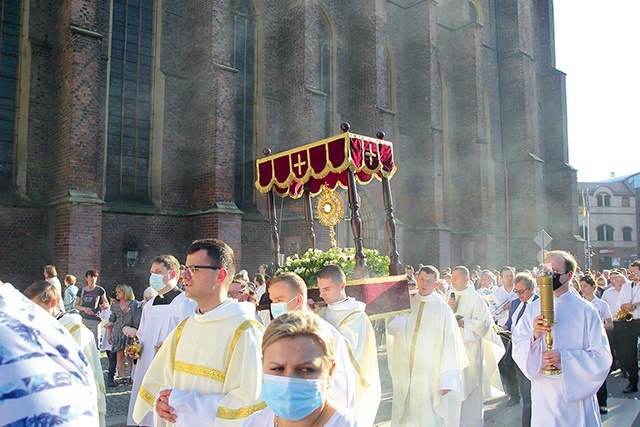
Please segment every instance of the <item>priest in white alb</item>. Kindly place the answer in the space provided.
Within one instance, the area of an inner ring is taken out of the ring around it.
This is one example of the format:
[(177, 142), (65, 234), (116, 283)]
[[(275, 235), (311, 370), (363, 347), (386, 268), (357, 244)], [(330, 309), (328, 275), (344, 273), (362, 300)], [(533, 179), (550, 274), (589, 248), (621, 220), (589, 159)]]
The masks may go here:
[(261, 351), (262, 327), (255, 319), (255, 310), (252, 305), (239, 303), (227, 297), (228, 287), (235, 273), (235, 264), (233, 252), (229, 246), (217, 239), (204, 239), (193, 242), (187, 250), (186, 266), (181, 267), (186, 296), (197, 302), (197, 308), (192, 315), (181, 322), (166, 338), (152, 362), (143, 380), (134, 408), (133, 419), (139, 423), (150, 410), (155, 412), (155, 426), (198, 427), (225, 427), (240, 426), (245, 418), (266, 406), (260, 399), (260, 390), (262, 372), (260, 355)]
[(462, 396), (461, 370), (469, 365), (461, 335), (454, 315), (450, 308), (434, 290), (438, 283), (439, 271), (433, 266), (428, 265), (419, 269), (416, 279), (418, 292), (410, 297), (411, 314), (392, 317), (387, 324), (387, 344), (389, 367), (393, 382), (393, 400), (391, 425), (401, 427), (444, 426), (457, 427), (460, 423), (460, 412)]
[(494, 329), (494, 323), (487, 305), (483, 297), (479, 295), (469, 283), (469, 270), (463, 266), (457, 266), (452, 269), (452, 291), (449, 296), (448, 302), (457, 317), (466, 352), (470, 365), (462, 371), (462, 399), (460, 426), (465, 427), (476, 427), (484, 425), (484, 400), (503, 392), (497, 364), (504, 354), (504, 346)]
[[(553, 294), (555, 325), (549, 328), (540, 314), (540, 299), (532, 302), (514, 329), (512, 337), (513, 358), (525, 375), (531, 380), (532, 416), (531, 422), (532, 426), (559, 427), (592, 427), (602, 425), (596, 394), (608, 374), (612, 359), (609, 345), (603, 324), (596, 309), (571, 288), (570, 284), (577, 267), (576, 261), (569, 253), (562, 251), (552, 251), (546, 254), (545, 263), (550, 263), (553, 271)], [(563, 372), (558, 375), (549, 376), (541, 373), (541, 369), (553, 364)], [(550, 330), (553, 335), (553, 350), (547, 350), (545, 336)]]
[(142, 381), (154, 357), (169, 333), (184, 319), (192, 315), (196, 307), (195, 301), (187, 298), (177, 285), (180, 272), (180, 265), (177, 259), (171, 255), (161, 255), (154, 258), (151, 263), (149, 284), (158, 294), (154, 299), (146, 303), (143, 308), (140, 324), (137, 330), (136, 335), (142, 347), (139, 357), (136, 362), (136, 366), (131, 393), (127, 421), (127, 425), (153, 426), (153, 415), (151, 411), (137, 424), (133, 419), (133, 412)]
[(381, 396), (381, 387), (378, 366), (377, 350), (375, 334), (369, 318), (365, 312), (365, 304), (351, 297), (347, 298), (345, 290), (346, 284), (346, 278), (341, 268), (335, 265), (327, 265), (319, 271), (317, 278), (321, 298), (328, 304), (318, 311), (318, 315), (338, 329), (347, 342), (356, 379), (356, 405), (354, 413), (362, 426), (372, 426), (375, 420)]

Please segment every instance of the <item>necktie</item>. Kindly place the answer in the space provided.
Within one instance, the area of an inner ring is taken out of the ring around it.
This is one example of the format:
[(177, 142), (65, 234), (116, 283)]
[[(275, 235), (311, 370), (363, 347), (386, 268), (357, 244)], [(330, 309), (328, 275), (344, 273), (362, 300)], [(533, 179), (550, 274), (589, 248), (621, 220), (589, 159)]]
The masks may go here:
[(526, 309), (527, 303), (526, 301), (525, 301), (522, 308), (518, 314), (517, 318), (516, 319), (515, 324), (516, 326), (518, 322), (524, 313)]

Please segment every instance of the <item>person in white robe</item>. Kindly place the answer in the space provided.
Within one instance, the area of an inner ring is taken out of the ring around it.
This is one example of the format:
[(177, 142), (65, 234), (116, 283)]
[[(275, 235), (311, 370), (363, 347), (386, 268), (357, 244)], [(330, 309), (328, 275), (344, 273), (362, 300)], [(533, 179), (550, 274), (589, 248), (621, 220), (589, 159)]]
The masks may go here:
[(77, 314), (71, 314), (61, 311), (59, 303), (61, 296), (55, 286), (51, 282), (45, 281), (39, 281), (32, 284), (24, 290), (24, 295), (29, 299), (59, 321), (71, 335), (86, 358), (92, 370), (94, 383), (95, 382), (98, 412), (98, 419), (100, 427), (106, 426), (106, 393), (99, 351), (92, 333), (82, 322), (82, 318)]
[(619, 297), (622, 288), (626, 282), (626, 278), (617, 272), (611, 272), (611, 286), (606, 289), (603, 293), (601, 299), (608, 304), (611, 311), (614, 327), (612, 330), (608, 330), (607, 334), (613, 358), (611, 370), (613, 371), (622, 367), (622, 358), (623, 352), (620, 348), (621, 338), (621, 332), (625, 329), (621, 322), (615, 320), (616, 316), (620, 309), (622, 302)]
[[(586, 274), (579, 279), (580, 289), (583, 298), (591, 303), (598, 311), (601, 320), (602, 320), (606, 333), (614, 329), (613, 319), (608, 303), (598, 298), (595, 294), (597, 287), (596, 282), (590, 274)], [(596, 394), (597, 399), (600, 409), (600, 414), (604, 414), (608, 413), (607, 402), (608, 395), (606, 378), (602, 385)], [(611, 342), (608, 343), (611, 347)]]
[(374, 423), (381, 397), (381, 386), (379, 374), (376, 339), (375, 332), (365, 311), (366, 304), (346, 296), (346, 278), (341, 268), (336, 265), (327, 265), (320, 270), (317, 277), (320, 296), (328, 305), (320, 309), (318, 315), (334, 326), (344, 336), (350, 352), (351, 362), (356, 380), (356, 405), (354, 413), (363, 426), (370, 426)]
[(460, 422), (460, 412), (462, 396), (461, 370), (469, 365), (461, 335), (455, 318), (451, 309), (434, 290), (438, 283), (439, 271), (434, 266), (424, 266), (418, 272), (416, 277), (418, 292), (410, 297), (411, 312), (407, 315), (394, 316), (387, 322), (387, 343), (389, 367), (393, 382), (393, 401), (391, 425), (403, 427), (438, 426), (458, 426)]
[(133, 419), (138, 423), (153, 409), (155, 426), (198, 427), (203, 426), (228, 427), (239, 426), (246, 417), (266, 406), (260, 399), (260, 379), (261, 371), (260, 348), (263, 327), (254, 319), (255, 309), (249, 304), (241, 304), (227, 297), (228, 288), (235, 271), (235, 263), (232, 249), (225, 243), (216, 239), (204, 239), (193, 242), (187, 249), (186, 266), (180, 266), (186, 295), (197, 303), (197, 308), (191, 316), (183, 320), (164, 340), (143, 379), (134, 408)]
[(457, 316), (459, 325), (470, 366), (462, 370), (462, 397), (461, 416), (460, 425), (473, 427), (484, 425), (484, 399), (502, 394), (502, 386), (497, 365), (505, 351), (504, 346), (494, 329), (494, 323), (487, 305), (484, 300), (469, 283), (469, 273), (467, 268), (463, 266), (457, 266), (452, 269), (452, 286), (454, 290), (449, 296), (449, 305)]
[[(565, 426), (570, 427), (581, 426), (585, 427), (600, 426), (601, 422), (596, 393), (606, 378), (611, 362), (611, 354), (603, 323), (593, 305), (583, 299), (569, 286), (578, 264), (569, 253), (562, 251), (553, 251), (546, 254), (545, 263), (551, 263), (554, 273), (554, 306), (555, 326), (547, 327), (540, 313), (540, 299), (532, 302), (514, 329), (512, 337), (513, 358), (525, 375), (531, 380), (532, 414), (531, 425), (536, 426)], [(562, 371), (559, 375), (549, 376), (541, 373), (541, 369), (549, 365), (554, 365)], [(545, 336), (551, 329), (554, 341), (552, 350), (547, 350)]]
[[(324, 325), (333, 333), (336, 364), (332, 378), (332, 384), (328, 392), (330, 398), (341, 407), (349, 411), (354, 411), (356, 402), (356, 381), (352, 367), (348, 346), (342, 334), (332, 325), (324, 320), (319, 318)], [(271, 311), (274, 319), (286, 312), (293, 311), (311, 311), (307, 303), (307, 288), (303, 279), (295, 273), (286, 272), (272, 278), (268, 290), (271, 302)]]
[(133, 382), (126, 425), (132, 425), (153, 426), (153, 415), (150, 411), (138, 424), (133, 419), (133, 412), (142, 381), (156, 353), (170, 332), (184, 319), (194, 313), (196, 306), (195, 301), (187, 298), (177, 285), (180, 272), (180, 265), (177, 259), (171, 255), (161, 255), (154, 258), (151, 263), (149, 283), (151, 289), (158, 293), (153, 299), (144, 304), (140, 323), (136, 335), (142, 347), (140, 354), (135, 363), (135, 375), (132, 374)]

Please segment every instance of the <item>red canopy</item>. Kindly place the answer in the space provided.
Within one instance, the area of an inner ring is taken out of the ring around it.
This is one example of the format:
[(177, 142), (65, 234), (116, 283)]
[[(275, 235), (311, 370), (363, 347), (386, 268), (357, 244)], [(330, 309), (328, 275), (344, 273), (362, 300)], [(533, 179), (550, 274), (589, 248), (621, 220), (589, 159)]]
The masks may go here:
[(304, 185), (308, 184), (310, 193), (313, 197), (320, 192), (324, 183), (332, 189), (339, 185), (343, 188), (347, 188), (347, 170), (351, 169), (359, 183), (368, 184), (374, 176), (378, 179), (392, 177), (396, 170), (393, 158), (393, 146), (392, 142), (346, 132), (346, 133), (265, 157), (256, 161), (257, 173), (256, 187), (262, 194), (267, 193), (273, 188), (275, 193), (283, 197), (288, 195), (298, 199), (303, 193)]

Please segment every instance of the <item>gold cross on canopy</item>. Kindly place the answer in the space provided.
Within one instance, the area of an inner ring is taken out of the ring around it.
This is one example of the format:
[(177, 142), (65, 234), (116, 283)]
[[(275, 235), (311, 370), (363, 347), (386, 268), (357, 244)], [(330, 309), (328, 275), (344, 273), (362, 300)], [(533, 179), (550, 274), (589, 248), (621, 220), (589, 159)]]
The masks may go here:
[(367, 160), (365, 160), (368, 165), (372, 166), (374, 165), (373, 160), (374, 159), (378, 157), (376, 153), (372, 151), (371, 145), (369, 145), (369, 149), (365, 151), (364, 155)]
[(292, 166), (297, 169), (297, 175), (300, 176), (302, 175), (301, 168), (306, 165), (306, 161), (302, 161), (301, 159), (301, 155), (299, 152), (297, 158), (297, 163), (296, 163)]

